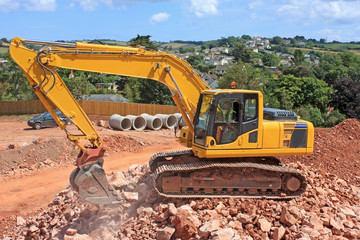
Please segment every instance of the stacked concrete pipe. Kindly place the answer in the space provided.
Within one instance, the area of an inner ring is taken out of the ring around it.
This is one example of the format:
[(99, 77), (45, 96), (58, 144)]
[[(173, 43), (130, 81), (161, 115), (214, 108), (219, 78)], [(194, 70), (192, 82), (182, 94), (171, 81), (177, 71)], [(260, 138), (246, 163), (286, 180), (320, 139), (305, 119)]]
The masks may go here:
[(130, 115), (125, 116), (130, 119), (132, 124), (132, 128), (135, 130), (144, 130), (146, 127), (147, 122), (144, 117), (140, 116)]
[(163, 122), (162, 128), (163, 127), (169, 129), (173, 129), (177, 124), (177, 119), (174, 115), (170, 114), (172, 115), (162, 114), (156, 114), (155, 117), (159, 117)]
[(177, 113), (176, 114), (175, 112), (174, 117), (175, 115), (178, 121), (178, 126), (181, 128), (185, 126), (187, 126), (187, 125), (182, 115), (183, 114)]
[(153, 116), (146, 113), (144, 113), (140, 115), (144, 118), (145, 118), (146, 122), (147, 122), (146, 127), (149, 129), (154, 130), (158, 130), (162, 128), (163, 122), (161, 118)]
[(120, 130), (130, 130), (132, 126), (132, 123), (130, 119), (126, 117), (118, 115), (119, 114), (114, 114), (110, 117), (109, 122), (109, 124), (112, 128)]

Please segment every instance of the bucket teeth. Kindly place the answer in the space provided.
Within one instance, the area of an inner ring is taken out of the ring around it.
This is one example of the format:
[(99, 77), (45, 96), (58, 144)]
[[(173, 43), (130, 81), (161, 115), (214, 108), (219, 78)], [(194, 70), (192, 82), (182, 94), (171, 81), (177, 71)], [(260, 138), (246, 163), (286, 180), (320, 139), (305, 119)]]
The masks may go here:
[(96, 204), (115, 204), (120, 203), (121, 197), (114, 187), (108, 183), (105, 172), (102, 167), (103, 160), (99, 158), (99, 160), (93, 163), (84, 165), (80, 168), (76, 168), (70, 175), (70, 182), (72, 187), (79, 192), (81, 198), (88, 202)]

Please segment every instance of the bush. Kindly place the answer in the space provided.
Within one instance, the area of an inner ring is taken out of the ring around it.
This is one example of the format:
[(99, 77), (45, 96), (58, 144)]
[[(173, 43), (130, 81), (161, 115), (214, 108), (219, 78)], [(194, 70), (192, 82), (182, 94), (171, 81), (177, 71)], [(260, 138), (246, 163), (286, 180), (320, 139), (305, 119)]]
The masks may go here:
[(346, 115), (339, 112), (341, 111), (337, 110), (333, 110), (330, 114), (326, 114), (324, 117), (325, 122), (324, 123), (324, 127), (333, 127), (335, 126), (346, 119)]
[(324, 122), (321, 112), (319, 108), (313, 107), (309, 105), (308, 105), (300, 107), (296, 110), (297, 114), (303, 119), (312, 122), (315, 127), (318, 127), (323, 126)]

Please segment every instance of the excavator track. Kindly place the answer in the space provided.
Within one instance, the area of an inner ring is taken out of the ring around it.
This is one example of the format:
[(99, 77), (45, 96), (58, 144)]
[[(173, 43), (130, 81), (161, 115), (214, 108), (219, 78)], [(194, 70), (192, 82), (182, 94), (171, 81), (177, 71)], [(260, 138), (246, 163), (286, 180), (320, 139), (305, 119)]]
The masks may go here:
[(217, 198), (221, 197), (250, 198), (289, 199), (300, 196), (306, 189), (306, 178), (295, 169), (283, 166), (278, 159), (273, 157), (255, 158), (237, 158), (232, 160), (228, 159), (217, 159), (205, 160), (195, 157), (190, 150), (155, 154), (150, 161), (153, 171), (155, 187), (159, 194), (165, 197), (182, 198)]

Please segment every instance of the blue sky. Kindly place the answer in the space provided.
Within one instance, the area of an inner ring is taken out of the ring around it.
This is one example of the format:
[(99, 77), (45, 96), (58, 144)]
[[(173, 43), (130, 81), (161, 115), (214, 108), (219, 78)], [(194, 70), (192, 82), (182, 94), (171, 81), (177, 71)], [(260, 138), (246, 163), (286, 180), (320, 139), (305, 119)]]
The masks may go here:
[(360, 41), (360, 0), (254, 0), (95, 0), (0, 0), (0, 37), (12, 38), (18, 36), (26, 39), (51, 41), (60, 40), (109, 39), (128, 41), (137, 35), (151, 35), (154, 41), (187, 40), (203, 41), (218, 39), (222, 37), (248, 35), (252, 36), (271, 37), (277, 36), (284, 37), (292, 37), (299, 35), (309, 38), (335, 40), (344, 42), (353, 41)]

